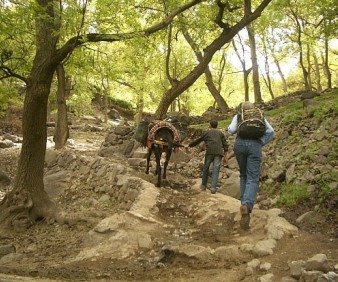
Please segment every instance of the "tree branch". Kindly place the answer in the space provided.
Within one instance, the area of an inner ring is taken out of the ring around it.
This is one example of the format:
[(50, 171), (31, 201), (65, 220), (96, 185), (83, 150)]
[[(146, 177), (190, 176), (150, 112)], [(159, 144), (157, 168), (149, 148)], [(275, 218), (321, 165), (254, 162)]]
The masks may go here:
[(77, 47), (84, 44), (88, 42), (111, 42), (128, 40), (134, 38), (138, 37), (149, 36), (154, 33), (160, 30), (165, 28), (172, 22), (175, 17), (190, 8), (207, 0), (192, 0), (192, 1), (179, 8), (175, 10), (166, 17), (163, 21), (148, 28), (144, 30), (121, 34), (103, 34), (93, 33), (85, 35), (78, 35), (71, 38), (58, 50), (55, 59), (56, 63), (63, 60), (68, 54)]
[(238, 9), (240, 9), (241, 8), (237, 6), (235, 7), (231, 7), (229, 2), (228, 1), (224, 3), (220, 0), (218, 0), (217, 3), (218, 9), (219, 7), (218, 13), (215, 19), (215, 23), (219, 26), (224, 29), (229, 29), (230, 27), (231, 26), (227, 23), (223, 22), (223, 17), (225, 9), (226, 8), (228, 12), (232, 12)]
[(17, 78), (21, 80), (26, 83), (27, 83), (27, 78), (18, 74), (14, 72), (9, 68), (5, 66), (0, 66), (0, 71), (1, 71), (5, 74), (0, 76), (0, 80), (3, 80), (8, 78), (11, 77)]

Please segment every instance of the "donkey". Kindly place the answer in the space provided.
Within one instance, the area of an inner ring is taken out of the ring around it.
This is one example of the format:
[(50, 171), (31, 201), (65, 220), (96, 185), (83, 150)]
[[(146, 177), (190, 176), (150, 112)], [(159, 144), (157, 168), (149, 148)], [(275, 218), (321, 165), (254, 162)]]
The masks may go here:
[[(147, 140), (148, 153), (147, 156), (147, 164), (145, 172), (147, 174), (149, 174), (150, 161), (152, 153), (154, 153), (156, 160), (156, 166), (155, 175), (157, 175), (157, 180), (156, 187), (161, 187), (161, 178), (166, 179), (166, 172), (167, 168), (172, 152), (183, 146), (179, 144), (179, 134), (177, 129), (169, 122), (159, 121), (150, 128)], [(163, 175), (161, 175), (161, 159), (163, 152), (166, 154), (163, 171)]]

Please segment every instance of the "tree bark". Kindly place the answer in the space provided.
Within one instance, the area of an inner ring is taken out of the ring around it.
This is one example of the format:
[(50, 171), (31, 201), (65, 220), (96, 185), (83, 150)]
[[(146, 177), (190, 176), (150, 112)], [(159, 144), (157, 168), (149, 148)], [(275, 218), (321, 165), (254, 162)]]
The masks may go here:
[(66, 78), (65, 72), (63, 64), (59, 64), (57, 67), (58, 88), (57, 91), (57, 120), (55, 130), (54, 139), (55, 145), (55, 149), (61, 149), (65, 146), (67, 141), (69, 137), (69, 129), (68, 124), (67, 109), (66, 100), (69, 95), (70, 88), (71, 88), (70, 84), (70, 80)]
[(246, 27), (247, 29), (250, 45), (251, 56), (252, 66), (252, 72), (253, 86), (255, 102), (259, 103), (263, 102), (261, 94), (259, 78), (259, 72), (257, 58), (255, 35), (254, 29), (252, 24), (250, 24)]
[(312, 90), (312, 86), (311, 69), (311, 57), (310, 46), (307, 42), (306, 47), (306, 51), (307, 65), (307, 69), (308, 77), (307, 75), (308, 80), (308, 84), (310, 88), (310, 90)]
[[(44, 189), (43, 178), (43, 174), (46, 144), (47, 139), (46, 120), (48, 97), (53, 76), (53, 69), (49, 63), (40, 64), (41, 60), (34, 60), (33, 69), (30, 77), (28, 81), (23, 113), (23, 140), (16, 177), (13, 190), (8, 193), (0, 206), (0, 222), (9, 228), (16, 230), (20, 230), (24, 228), (28, 228), (32, 223), (38, 219), (53, 217), (55, 210), (55, 205), (49, 198)], [(49, 55), (45, 53), (47, 60)]]
[(325, 57), (323, 59), (323, 63), (324, 73), (327, 79), (327, 88), (330, 89), (332, 88), (332, 80), (331, 71), (330, 71), (328, 59), (329, 59), (329, 46), (327, 37), (325, 37)]
[(313, 55), (315, 68), (316, 78), (316, 88), (317, 92), (321, 92), (322, 91), (321, 80), (320, 70), (318, 60), (316, 54), (314, 53)]

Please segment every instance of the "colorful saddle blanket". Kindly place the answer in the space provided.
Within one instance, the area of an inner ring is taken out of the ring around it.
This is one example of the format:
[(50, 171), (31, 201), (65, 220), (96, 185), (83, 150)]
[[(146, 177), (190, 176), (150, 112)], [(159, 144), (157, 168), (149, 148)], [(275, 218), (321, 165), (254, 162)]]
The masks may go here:
[(160, 146), (164, 146), (167, 145), (166, 143), (160, 140), (155, 140), (155, 135), (157, 131), (158, 130), (162, 128), (168, 128), (171, 132), (173, 135), (173, 141), (178, 144), (179, 144), (180, 140), (180, 136), (179, 131), (172, 123), (164, 121), (157, 121), (153, 126), (149, 128), (148, 136), (147, 141), (147, 147), (149, 147), (150, 148), (154, 143), (160, 145)]

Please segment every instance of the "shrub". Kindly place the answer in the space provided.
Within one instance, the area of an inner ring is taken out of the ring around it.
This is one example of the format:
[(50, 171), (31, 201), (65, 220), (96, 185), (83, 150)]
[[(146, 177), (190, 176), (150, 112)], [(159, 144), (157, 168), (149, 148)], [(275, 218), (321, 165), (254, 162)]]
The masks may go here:
[(125, 109), (132, 110), (132, 104), (130, 102), (116, 98), (108, 97), (110, 98), (110, 102), (113, 104)]
[(282, 206), (289, 208), (295, 207), (297, 205), (302, 203), (310, 198), (310, 194), (307, 189), (307, 185), (305, 184), (295, 185), (297, 184), (284, 184), (282, 187), (280, 197), (278, 203)]
[(90, 94), (87, 95), (85, 94), (80, 95), (74, 94), (67, 100), (67, 106), (69, 107), (70, 111), (74, 112), (76, 116), (79, 116), (87, 114), (91, 112), (91, 100), (92, 98)]

